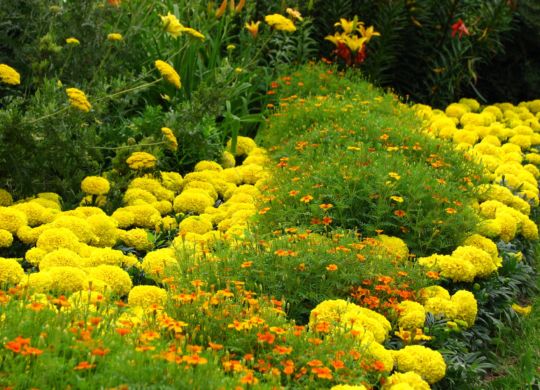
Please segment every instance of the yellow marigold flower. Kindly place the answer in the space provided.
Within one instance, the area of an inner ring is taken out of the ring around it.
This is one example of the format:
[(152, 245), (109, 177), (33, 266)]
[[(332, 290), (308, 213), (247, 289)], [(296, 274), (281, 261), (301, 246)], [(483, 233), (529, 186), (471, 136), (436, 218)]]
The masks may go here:
[(342, 384), (338, 385), (332, 386), (330, 390), (367, 390), (365, 386), (361, 385), (353, 385)]
[(146, 152), (134, 152), (127, 158), (126, 162), (131, 169), (134, 170), (150, 169), (155, 167), (157, 160), (155, 156)]
[(125, 261), (125, 256), (122, 251), (113, 249), (109, 247), (104, 248), (96, 247), (89, 247), (91, 251), (90, 255), (86, 260), (87, 266), (93, 266), (93, 267), (101, 265), (113, 265), (120, 266)]
[(120, 239), (128, 246), (136, 249), (142, 251), (146, 251), (150, 250), (153, 246), (152, 242), (149, 241), (148, 234), (144, 229), (139, 228), (135, 228), (121, 233)]
[(468, 327), (470, 327), (474, 325), (478, 311), (477, 302), (474, 296), (471, 292), (464, 290), (459, 290), (452, 296), (451, 301), (456, 309), (456, 314), (453, 320), (459, 319), (467, 323)]
[(155, 304), (162, 305), (166, 302), (167, 298), (167, 293), (164, 289), (154, 286), (150, 286), (142, 285), (133, 287), (129, 293), (128, 297), (128, 301), (129, 305), (134, 306), (140, 306), (144, 308), (148, 307)]
[(168, 146), (172, 151), (176, 151), (178, 147), (178, 142), (176, 137), (171, 129), (166, 127), (162, 127), (161, 130), (162, 133), (168, 141)]
[(80, 110), (85, 112), (89, 112), (92, 107), (87, 98), (84, 92), (78, 89), (74, 88), (67, 88), (66, 91), (71, 105), (76, 108)]
[(195, 165), (194, 170), (196, 172), (204, 171), (208, 170), (213, 171), (217, 171), (219, 172), (223, 170), (222, 166), (217, 163), (213, 161), (206, 160), (202, 160)]
[(23, 269), (19, 263), (15, 259), (11, 259), (5, 258), (0, 257), (0, 286), (11, 285), (18, 284), (23, 278), (25, 274)]
[(179, 227), (179, 234), (185, 234), (189, 232), (200, 234), (204, 234), (212, 230), (212, 223), (208, 220), (199, 216), (190, 216), (180, 222)]
[(22, 279), (18, 286), (26, 288), (30, 291), (37, 293), (46, 293), (50, 290), (53, 283), (53, 280), (51, 276), (48, 272), (39, 272), (33, 273), (28, 275)]
[(109, 286), (110, 290), (114, 294), (121, 296), (128, 294), (132, 287), (132, 282), (129, 274), (118, 266), (103, 264), (96, 267), (93, 267), (88, 270), (89, 276), (105, 283)]
[(106, 178), (95, 176), (87, 176), (82, 180), (81, 184), (81, 188), (84, 193), (91, 195), (103, 195), (108, 193), (110, 189), (110, 184)]
[(168, 12), (169, 13), (165, 16), (160, 15), (160, 17), (162, 21), (163, 26), (167, 33), (171, 34), (172, 36), (177, 37), (181, 35), (183, 26), (176, 17), (175, 15)]
[[(386, 379), (386, 381), (382, 388), (384, 390), (396, 390), (400, 389), (423, 390), (430, 390), (430, 386), (427, 382), (423, 380), (421, 376), (415, 372), (410, 371), (405, 373), (395, 373)], [(408, 385), (403, 387), (399, 387), (399, 385), (404, 385)]]
[(293, 32), (297, 30), (293, 22), (289, 19), (279, 14), (273, 14), (265, 16), (265, 22), (270, 25), (274, 29), (280, 31)]
[(70, 37), (65, 40), (67, 44), (72, 45), (80, 45), (80, 41), (76, 38), (72, 37)]
[(205, 191), (197, 189), (190, 189), (185, 191), (184, 191), (174, 199), (174, 204), (173, 204), (175, 212), (182, 212), (186, 213), (190, 212), (198, 214), (204, 213), (205, 208), (213, 205), (214, 201), (210, 195)]
[(404, 300), (399, 305), (399, 312), (398, 325), (404, 329), (413, 330), (417, 328), (423, 328), (426, 317), (426, 313), (424, 307), (420, 304), (416, 302), (412, 301)]
[(178, 262), (176, 258), (174, 249), (170, 248), (164, 248), (149, 252), (148, 252), (144, 258), (142, 264), (142, 270), (146, 273), (148, 277), (152, 278), (157, 281), (161, 280), (172, 273), (178, 272)]
[(0, 248), (4, 248), (9, 247), (12, 245), (13, 241), (13, 237), (12, 233), (4, 229), (0, 228)]
[(412, 371), (418, 374), (426, 381), (430, 384), (437, 382), (445, 376), (446, 370), (446, 364), (443, 357), (439, 352), (423, 346), (416, 345), (414, 346), (408, 346), (394, 353), (398, 372), (405, 372)]
[(177, 89), (181, 89), (181, 82), (179, 74), (175, 70), (172, 66), (161, 60), (155, 60), (155, 66), (165, 80), (174, 85)]
[(14, 85), (19, 85), (20, 83), (20, 74), (13, 68), (5, 64), (0, 64), (0, 82), (7, 84)]
[(134, 215), (134, 219), (133, 224), (136, 226), (151, 229), (153, 229), (156, 224), (160, 222), (161, 218), (161, 214), (156, 208), (151, 205), (142, 203), (134, 206), (128, 206), (123, 209), (130, 211)]
[(122, 41), (123, 39), (123, 38), (122, 34), (118, 33), (111, 33), (107, 35), (107, 40), (112, 41)]
[(70, 293), (83, 290), (87, 277), (86, 273), (79, 268), (67, 266), (63, 266), (59, 267), (52, 267), (47, 270), (52, 279), (51, 289), (59, 293)]
[[(257, 147), (256, 143), (253, 139), (248, 137), (239, 136), (237, 137), (236, 152), (235, 156), (243, 156), (248, 155), (251, 151)], [(230, 152), (232, 144), (232, 140), (227, 141), (227, 148)]]
[(62, 228), (51, 228), (46, 230), (41, 233), (37, 241), (36, 246), (48, 252), (51, 252), (57, 249), (63, 248), (73, 250), (71, 251), (77, 252), (80, 246), (80, 243), (77, 236), (70, 230), (66, 228), (60, 227)]
[(118, 223), (115, 219), (104, 214), (96, 214), (87, 218), (87, 221), (93, 234), (93, 236), (90, 243), (95, 246), (102, 247), (111, 247), (115, 245), (117, 241), (118, 237), (117, 227)]
[(39, 267), (40, 271), (48, 269), (52, 267), (65, 266), (80, 268), (84, 266), (83, 260), (78, 254), (68, 249), (60, 248), (49, 253), (43, 257), (39, 263)]
[(28, 220), (24, 212), (18, 210), (14, 208), (8, 207), (0, 207), (0, 225), (3, 229), (8, 231), (12, 233), (16, 233), (18, 229), (28, 224)]
[(245, 27), (252, 36), (254, 38), (256, 38), (258, 34), (259, 30), (260, 21), (255, 22), (251, 21), (250, 23), (246, 23), (245, 26)]

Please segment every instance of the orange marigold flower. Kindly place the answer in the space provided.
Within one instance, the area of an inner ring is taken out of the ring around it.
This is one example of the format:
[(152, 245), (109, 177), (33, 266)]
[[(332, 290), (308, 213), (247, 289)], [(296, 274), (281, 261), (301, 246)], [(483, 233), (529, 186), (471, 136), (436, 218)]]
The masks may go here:
[(331, 272), (336, 271), (338, 268), (339, 267), (335, 264), (331, 264), (327, 266), (326, 269)]
[(241, 268), (248, 268), (252, 266), (253, 262), (254, 261), (245, 261), (247, 262), (243, 262), (241, 265)]
[(324, 203), (319, 206), (322, 210), (327, 210), (334, 207), (333, 206), (333, 205), (328, 203)]
[(33, 347), (28, 346), (24, 346), (23, 350), (21, 353), (21, 355), (26, 356), (30, 355), (34, 356), (38, 356), (42, 354), (43, 352), (44, 351)]
[(456, 214), (457, 212), (457, 210), (453, 208), (449, 207), (450, 208), (446, 208), (445, 210), (447, 214)]
[(94, 348), (96, 349), (92, 350), (91, 354), (97, 356), (103, 356), (107, 355), (110, 351), (110, 349), (106, 348)]
[(299, 191), (295, 190), (293, 190), (289, 192), (290, 197), (291, 196), (295, 196), (299, 194)]
[(435, 280), (440, 279), (439, 273), (435, 271), (428, 271), (426, 274), (426, 276), (430, 278)]
[(211, 342), (208, 343), (210, 344), (208, 344), (211, 349), (215, 351), (223, 349), (223, 345)]
[(293, 349), (292, 347), (281, 346), (277, 346), (272, 350), (276, 353), (282, 355), (286, 355), (291, 353)]
[(123, 336), (128, 334), (131, 333), (131, 329), (127, 328), (116, 328), (116, 332), (120, 335)]
[(329, 368), (325, 367), (321, 367), (319, 368), (312, 368), (312, 372), (317, 375), (318, 378), (325, 379), (332, 379), (333, 377), (332, 372)]
[(253, 371), (249, 371), (245, 376), (241, 378), (240, 382), (244, 384), (257, 384), (259, 381), (254, 375)]
[(340, 369), (345, 368), (345, 365), (343, 361), (338, 359), (330, 361), (332, 366), (333, 366), (336, 371)]
[(321, 360), (315, 359), (308, 362), (307, 365), (311, 367), (319, 367), (323, 366), (323, 362)]
[(86, 361), (81, 361), (75, 368), (74, 366), (74, 370), (85, 370), (94, 368), (97, 365), (93, 364), (90, 364), (90, 363)]

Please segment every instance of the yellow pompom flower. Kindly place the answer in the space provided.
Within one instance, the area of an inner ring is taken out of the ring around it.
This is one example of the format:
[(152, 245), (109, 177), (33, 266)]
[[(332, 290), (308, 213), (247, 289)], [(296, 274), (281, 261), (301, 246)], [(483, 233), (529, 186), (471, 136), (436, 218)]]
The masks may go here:
[(417, 328), (423, 328), (426, 317), (426, 313), (424, 307), (420, 304), (416, 302), (406, 300), (401, 302), (398, 306), (399, 316), (398, 321), (398, 325), (403, 328), (409, 330), (413, 330)]
[(398, 371), (402, 373), (412, 371), (418, 374), (426, 381), (430, 384), (432, 384), (444, 378), (446, 371), (446, 364), (442, 355), (439, 352), (423, 346), (415, 345), (413, 346), (407, 346), (401, 350), (395, 352), (394, 356), (396, 361)]
[(84, 193), (91, 195), (103, 195), (108, 193), (110, 189), (110, 184), (108, 180), (102, 177), (96, 176), (87, 176), (82, 180), (81, 184), (81, 188)]
[(136, 250), (145, 251), (152, 249), (153, 245), (149, 240), (147, 232), (144, 229), (136, 228), (121, 233), (120, 238), (127, 246), (135, 248)]
[(87, 274), (79, 268), (67, 266), (62, 266), (60, 267), (53, 267), (46, 270), (52, 279), (51, 290), (55, 291), (58, 293), (70, 293), (83, 290), (87, 279)]
[(128, 294), (132, 287), (132, 282), (128, 273), (118, 266), (105, 264), (103, 264), (96, 267), (91, 267), (88, 271), (90, 277), (101, 281), (107, 284), (115, 295), (122, 296)]
[(170, 83), (174, 85), (177, 89), (181, 89), (181, 80), (179, 75), (172, 66), (161, 60), (156, 60), (154, 64), (160, 73), (162, 77)]
[(490, 254), (483, 250), (479, 248), (468, 245), (464, 245), (466, 246), (461, 246), (455, 249), (451, 256), (454, 258), (461, 258), (466, 261), (470, 262), (474, 267), (476, 272), (476, 276), (482, 277), (486, 277), (495, 271), (497, 267), (494, 263)]
[[(237, 138), (236, 151), (235, 155), (238, 156), (244, 156), (248, 155), (251, 151), (255, 149), (257, 146), (255, 142), (252, 138), (240, 136)], [(231, 151), (232, 141), (233, 140), (229, 140), (227, 143), (227, 150)]]
[(122, 41), (123, 39), (123, 38), (122, 34), (118, 33), (111, 33), (107, 35), (107, 40), (112, 41)]
[(213, 171), (217, 171), (219, 172), (223, 170), (223, 167), (216, 162), (214, 161), (202, 160), (195, 165), (194, 170), (196, 172), (204, 171), (208, 170)]
[(48, 272), (38, 272), (30, 274), (25, 277), (20, 281), (19, 286), (26, 288), (31, 292), (40, 293), (46, 293), (50, 290), (53, 283), (53, 280), (51, 276)]
[(464, 290), (458, 290), (451, 298), (452, 303), (456, 309), (456, 315), (452, 320), (458, 319), (463, 321), (467, 323), (468, 327), (470, 327), (474, 325), (478, 311), (477, 302), (474, 296), (471, 292)]
[(274, 29), (279, 31), (292, 32), (297, 31), (293, 21), (279, 14), (272, 14), (265, 16), (265, 22), (269, 25)]
[(178, 262), (176, 258), (174, 249), (170, 248), (162, 248), (157, 250), (147, 253), (142, 262), (142, 270), (146, 273), (148, 277), (152, 278), (157, 281), (159, 281), (172, 273), (178, 272)]
[(361, 385), (355, 385), (339, 384), (341, 385), (336, 385), (330, 388), (330, 390), (367, 390), (365, 386)]
[[(410, 371), (405, 373), (399, 373), (397, 372), (387, 378), (382, 388), (384, 390), (397, 390), (401, 389), (420, 390), (430, 390), (430, 386), (427, 382), (423, 380), (421, 376), (415, 372)], [(402, 385), (406, 385), (407, 386), (399, 387)]]
[(76, 88), (67, 88), (66, 93), (68, 96), (71, 106), (72, 106), (80, 110), (85, 112), (89, 112), (92, 107), (87, 98), (84, 92)]
[(193, 213), (200, 214), (204, 213), (205, 208), (214, 205), (214, 200), (206, 191), (198, 189), (190, 189), (184, 191), (174, 199), (173, 205), (175, 212), (179, 213), (181, 212), (186, 213), (190, 212)]
[(13, 237), (12, 233), (4, 229), (0, 229), (0, 248), (4, 248), (9, 247), (12, 245), (13, 241)]
[(151, 169), (155, 167), (157, 160), (155, 156), (146, 152), (135, 152), (130, 155), (126, 161), (130, 169), (134, 170)]
[(28, 221), (25, 213), (10, 207), (0, 207), (0, 227), (5, 230), (9, 231), (11, 233), (16, 233), (18, 229), (23, 226), (27, 225)]
[(19, 85), (20, 83), (20, 74), (13, 68), (5, 64), (0, 64), (0, 82), (11, 85)]
[(129, 293), (128, 297), (128, 301), (129, 305), (134, 306), (140, 306), (146, 308), (154, 304), (158, 305), (162, 305), (166, 302), (167, 298), (167, 293), (164, 289), (154, 286), (150, 286), (142, 285), (133, 287)]
[(84, 266), (83, 259), (76, 253), (68, 249), (60, 248), (49, 253), (43, 257), (39, 263), (39, 267), (40, 271), (43, 271), (55, 267), (67, 266), (72, 267), (81, 268)]
[(0, 257), (0, 286), (13, 285), (18, 284), (24, 277), (24, 271), (20, 264), (15, 259), (5, 258)]
[(179, 227), (179, 234), (186, 234), (190, 232), (200, 234), (204, 234), (212, 230), (212, 223), (207, 219), (203, 218), (200, 216), (190, 216), (180, 222)]
[(74, 252), (77, 252), (80, 246), (79, 238), (70, 230), (66, 228), (51, 228), (42, 232), (37, 240), (36, 246), (48, 252), (51, 252), (57, 249), (63, 248), (68, 249)]

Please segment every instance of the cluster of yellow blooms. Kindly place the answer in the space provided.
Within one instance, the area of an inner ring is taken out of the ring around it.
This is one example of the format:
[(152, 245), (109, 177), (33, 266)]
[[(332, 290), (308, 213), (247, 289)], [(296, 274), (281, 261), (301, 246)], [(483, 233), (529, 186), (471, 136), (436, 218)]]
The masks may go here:
[(12, 85), (19, 85), (20, 83), (20, 75), (16, 70), (9, 66), (5, 64), (0, 64), (0, 82)]
[(165, 62), (161, 60), (156, 60), (154, 64), (160, 73), (163, 78), (173, 85), (178, 89), (182, 88), (181, 87), (181, 83), (180, 76), (172, 66)]
[(386, 388), (402, 383), (414, 382), (419, 384), (420, 388), (429, 388), (428, 383), (434, 383), (445, 377), (446, 365), (442, 355), (438, 352), (422, 346), (408, 346), (401, 350), (395, 351), (386, 350), (382, 345), (391, 329), (391, 325), (385, 317), (373, 311), (342, 300), (327, 300), (322, 302), (311, 311), (309, 326), (312, 331), (325, 331), (332, 335), (338, 334), (351, 333), (360, 340), (361, 345), (365, 347), (366, 355), (383, 363), (385, 372), (389, 373), (395, 368), (398, 372), (391, 376)]
[(76, 108), (80, 110), (85, 112), (89, 112), (92, 107), (87, 98), (84, 92), (78, 89), (74, 88), (67, 88), (66, 93), (68, 96), (71, 105)]
[(496, 104), (483, 107), (474, 99), (462, 99), (457, 103), (450, 104), (445, 111), (435, 110), (428, 106), (420, 105), (415, 106), (418, 115), (425, 120), (424, 131), (433, 136), (451, 141), (469, 157), (483, 166), (486, 178), (492, 182), (488, 185), (483, 185), (478, 188), (478, 200), (477, 211), (481, 220), (477, 228), (477, 233), (449, 256), (435, 255), (419, 260), (421, 264), (441, 272), (441, 275), (455, 281), (471, 281), (476, 277), (486, 277), (496, 270), (501, 264), (495, 245), (490, 239), (508, 242), (520, 235), (529, 240), (538, 240), (538, 227), (529, 217), (532, 206), (539, 206), (539, 193), (538, 186), (540, 155), (534, 147), (540, 145), (540, 100), (521, 103), (517, 106), (507, 103)]
[[(6, 190), (0, 190), (0, 247), (10, 247), (16, 239), (31, 247), (25, 254), (25, 259), (40, 271), (26, 276), (16, 259), (2, 259), (0, 266), (0, 283), (21, 284), (39, 292), (56, 291), (60, 293), (73, 293), (89, 288), (95, 291), (126, 295), (131, 291), (131, 280), (125, 269), (135, 266), (143, 270), (148, 277), (160, 280), (176, 269), (178, 251), (187, 250), (202, 255), (204, 248), (217, 240), (242, 235), (250, 217), (257, 213), (256, 202), (260, 196), (259, 187), (269, 175), (262, 167), (268, 163), (266, 151), (258, 147), (252, 139), (239, 136), (236, 154), (245, 158), (242, 165), (237, 166), (234, 156), (229, 152), (224, 152), (221, 164), (211, 161), (200, 161), (192, 172), (184, 177), (175, 172), (161, 172), (161, 177), (137, 177), (130, 182), (123, 198), (124, 206), (116, 209), (110, 216), (98, 207), (80, 206), (73, 210), (62, 211), (60, 198), (57, 194), (43, 193), (34, 198), (13, 203), (12, 197)], [(81, 188), (88, 196), (105, 196), (110, 190), (110, 183), (105, 177), (89, 176), (82, 181)], [(154, 250), (146, 229), (159, 231), (179, 228), (179, 234), (170, 247)], [(155, 166), (155, 157), (143, 152), (134, 152), (127, 162), (131, 168), (138, 170)], [(111, 248), (120, 243), (147, 253), (142, 260)], [(225, 201), (218, 207), (213, 207), (219, 197)], [(177, 219), (185, 216), (178, 213), (189, 214), (178, 224)]]

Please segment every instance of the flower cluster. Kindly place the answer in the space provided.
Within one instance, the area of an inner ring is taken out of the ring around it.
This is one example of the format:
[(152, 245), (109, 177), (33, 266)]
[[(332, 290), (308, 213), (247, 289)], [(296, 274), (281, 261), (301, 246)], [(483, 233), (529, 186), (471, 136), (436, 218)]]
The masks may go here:
[(68, 96), (70, 104), (74, 107), (80, 110), (85, 112), (89, 112), (92, 107), (87, 98), (84, 92), (76, 88), (67, 88), (66, 93)]

